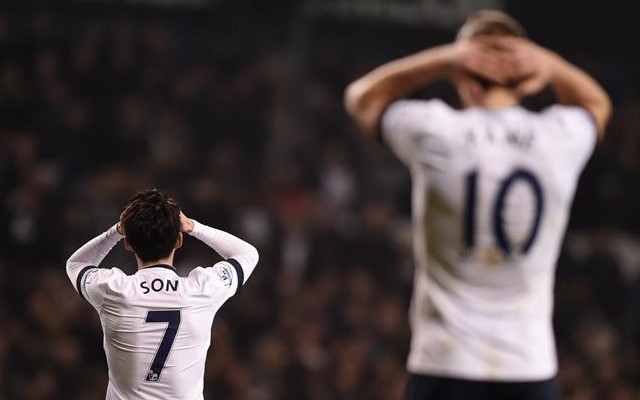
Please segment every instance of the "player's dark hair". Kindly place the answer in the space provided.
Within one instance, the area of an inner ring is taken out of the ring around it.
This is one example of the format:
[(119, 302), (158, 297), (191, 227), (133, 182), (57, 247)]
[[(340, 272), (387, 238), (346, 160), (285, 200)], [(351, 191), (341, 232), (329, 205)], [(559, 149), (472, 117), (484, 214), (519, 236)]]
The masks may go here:
[(152, 189), (139, 192), (133, 195), (127, 203), (121, 216), (121, 221), (124, 227), (127, 240), (138, 257), (144, 262), (153, 261), (168, 257), (174, 248), (180, 229), (180, 206), (173, 198), (166, 193), (156, 189)]

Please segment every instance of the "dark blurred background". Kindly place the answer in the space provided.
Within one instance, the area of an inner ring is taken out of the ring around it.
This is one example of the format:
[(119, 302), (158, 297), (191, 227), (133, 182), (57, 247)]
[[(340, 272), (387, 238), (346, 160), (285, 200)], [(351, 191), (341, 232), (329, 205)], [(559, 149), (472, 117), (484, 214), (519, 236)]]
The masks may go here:
[[(565, 400), (640, 400), (640, 70), (638, 46), (640, 6), (637, 1), (363, 0), (129, 0), (0, 2), (0, 379), (0, 399), (103, 399), (108, 378), (97, 312), (78, 298), (64, 272), (65, 261), (76, 248), (116, 222), (124, 201), (139, 188), (158, 187), (175, 194), (189, 216), (247, 239), (259, 248), (262, 260), (241, 296), (226, 303), (215, 321), (205, 377), (205, 399), (351, 399), (389, 400), (401, 398), (409, 334), (405, 315), (411, 290), (409, 173), (385, 148), (361, 138), (342, 108), (342, 92), (348, 83), (379, 64), (429, 46), (450, 41), (467, 12), (480, 8), (502, 8), (522, 22), (532, 39), (560, 53), (595, 76), (610, 93), (616, 109), (605, 140), (592, 157), (582, 177), (557, 272), (555, 324), (560, 358), (559, 381)], [(176, 257), (180, 273), (218, 260), (202, 244), (190, 239)], [(134, 258), (118, 245), (104, 263), (133, 273)], [(447, 84), (437, 84), (420, 95), (441, 96), (455, 105), (455, 92)], [(532, 107), (545, 105), (548, 97), (531, 100)]]

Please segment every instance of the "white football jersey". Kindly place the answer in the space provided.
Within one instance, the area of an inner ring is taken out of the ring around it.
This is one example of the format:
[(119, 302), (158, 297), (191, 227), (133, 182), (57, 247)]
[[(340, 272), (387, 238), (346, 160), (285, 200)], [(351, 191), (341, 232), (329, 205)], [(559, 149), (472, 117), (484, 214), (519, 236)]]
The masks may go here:
[(109, 371), (109, 380), (106, 399), (150, 400), (167, 399), (203, 399), (203, 381), (206, 355), (210, 344), (212, 323), (217, 310), (240, 288), (255, 266), (258, 260), (257, 252), (253, 246), (227, 233), (196, 223), (192, 235), (206, 243), (227, 259), (212, 266), (195, 268), (185, 277), (178, 276), (174, 267), (167, 265), (147, 266), (130, 276), (117, 268), (96, 268), (120, 238), (115, 226), (88, 243), (71, 256), (67, 264), (68, 275), (77, 290), (99, 313), (104, 335), (103, 344)]
[(555, 105), (536, 113), (519, 106), (493, 110), (474, 107), (458, 111), (439, 100), (402, 100), (394, 103), (386, 110), (381, 121), (383, 138), (409, 169), (412, 177), (412, 199), (415, 261), (414, 290), (410, 312), (412, 339), (407, 368), (412, 373), (480, 380), (521, 381), (549, 379), (557, 372), (557, 362), (552, 320), (554, 273), (579, 176), (595, 147), (596, 127), (589, 113), (582, 108)]

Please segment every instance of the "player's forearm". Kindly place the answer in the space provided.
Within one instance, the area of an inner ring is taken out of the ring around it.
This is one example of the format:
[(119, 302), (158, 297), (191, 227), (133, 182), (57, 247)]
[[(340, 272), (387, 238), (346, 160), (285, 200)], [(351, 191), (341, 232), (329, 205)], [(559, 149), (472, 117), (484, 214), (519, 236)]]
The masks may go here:
[(198, 239), (213, 249), (224, 258), (228, 259), (232, 258), (239, 262), (244, 272), (245, 282), (255, 267), (259, 259), (258, 251), (254, 246), (243, 240), (233, 235), (218, 229), (216, 229), (200, 223), (194, 220), (194, 228), (189, 234)]
[(421, 86), (445, 77), (451, 70), (450, 66), (452, 57), (450, 46), (446, 45), (432, 48), (383, 65), (349, 85), (345, 92), (345, 106), (348, 112), (366, 135), (374, 135), (378, 132), (380, 116), (387, 106), (393, 102), (409, 95)]
[(562, 104), (579, 106), (584, 108), (592, 114), (595, 120), (600, 136), (604, 133), (607, 124), (611, 115), (611, 102), (605, 90), (591, 77), (585, 72), (558, 56), (552, 56), (553, 67), (550, 82), (552, 88), (558, 101)]
[(66, 264), (66, 270), (69, 277), (73, 282), (79, 272), (84, 268), (88, 266), (98, 266), (116, 244), (119, 241), (124, 237), (117, 232), (116, 224), (109, 229), (88, 242), (72, 254)]

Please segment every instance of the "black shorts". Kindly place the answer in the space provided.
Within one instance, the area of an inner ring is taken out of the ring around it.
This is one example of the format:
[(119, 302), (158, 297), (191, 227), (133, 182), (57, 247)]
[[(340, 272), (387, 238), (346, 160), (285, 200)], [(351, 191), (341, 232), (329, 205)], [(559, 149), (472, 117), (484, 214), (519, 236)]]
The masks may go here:
[(495, 381), (478, 381), (423, 375), (409, 374), (404, 396), (404, 400), (560, 400), (559, 392), (554, 378), (541, 381), (509, 382)]

